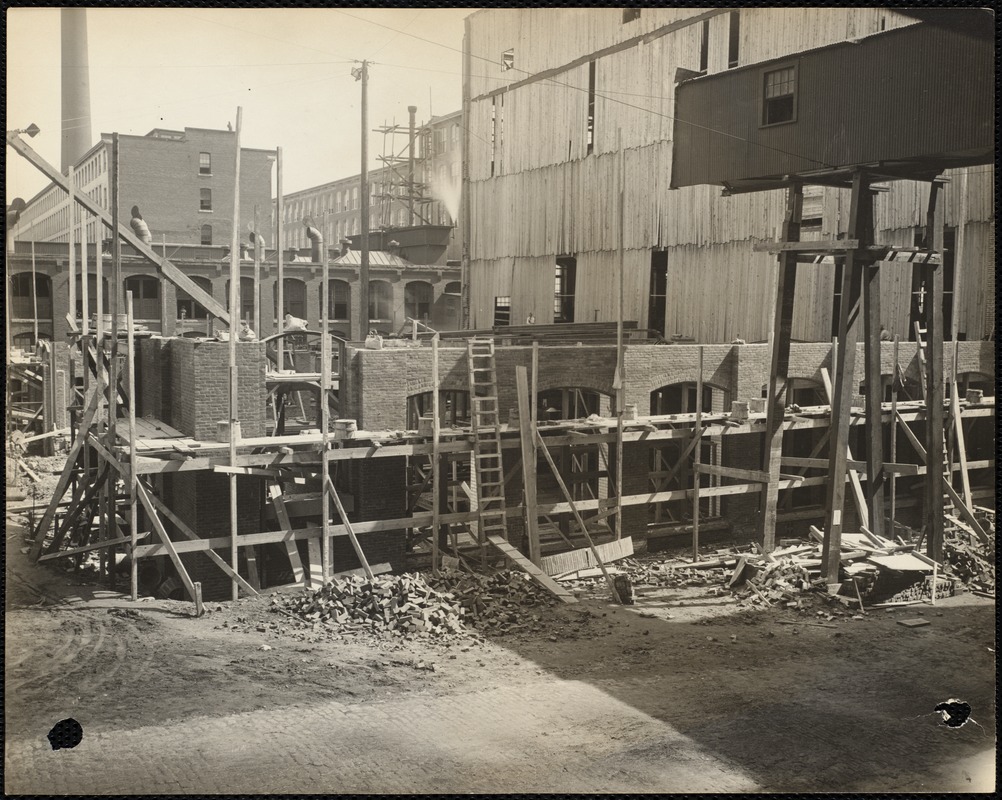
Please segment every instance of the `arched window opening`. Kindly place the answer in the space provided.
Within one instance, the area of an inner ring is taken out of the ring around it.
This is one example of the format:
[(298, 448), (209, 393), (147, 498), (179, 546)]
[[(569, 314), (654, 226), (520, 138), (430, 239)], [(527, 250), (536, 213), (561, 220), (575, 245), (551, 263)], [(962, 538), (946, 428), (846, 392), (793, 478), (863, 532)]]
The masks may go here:
[[(471, 424), (469, 394), (468, 390), (439, 390), (439, 417), (441, 426), (453, 428)], [(407, 429), (414, 430), (418, 428), (418, 421), (422, 416), (432, 414), (433, 408), (433, 393), (431, 391), (409, 396), (407, 402)]]
[(433, 294), (432, 284), (423, 281), (410, 281), (405, 286), (405, 314), (407, 318), (425, 321), (430, 317)]
[[(97, 276), (93, 274), (88, 274), (88, 316), (96, 315), (98, 302), (97, 293)], [(78, 318), (82, 315), (83, 309), (82, 276), (76, 275), (76, 314)], [(109, 284), (107, 278), (102, 278), (102, 308), (105, 313), (109, 313)]]
[(276, 319), (280, 316), (283, 320), (286, 313), (301, 319), (306, 319), (306, 286), (303, 281), (293, 278), (285, 278), (283, 284), (283, 298), (284, 308), (281, 314), (278, 313), (278, 299), (277, 286), (274, 297), (274, 307)]
[(52, 320), (52, 286), (51, 279), (46, 275), (37, 272), (32, 281), (32, 272), (23, 272), (12, 275), (10, 279), (11, 303), (11, 312), (14, 319), (23, 320), (34, 320), (37, 306), (37, 319), (42, 320)]
[[(177, 296), (177, 316), (178, 320), (190, 319), (195, 320), (205, 320), (209, 316), (207, 310), (182, 289), (178, 288), (176, 292)], [(212, 294), (212, 285), (210, 279), (200, 276), (191, 276), (191, 280), (210, 295)]]
[(126, 292), (131, 291), (133, 295), (133, 311), (135, 320), (160, 322), (161, 317), (160, 298), (160, 281), (156, 277), (135, 275), (127, 278), (124, 285)]
[(392, 286), (388, 281), (372, 280), (369, 284), (369, 316), (370, 322), (380, 322), (392, 321)]
[[(329, 288), (329, 317), (331, 322), (337, 322), (341, 323), (350, 321), (350, 284), (342, 280), (335, 279), (330, 281)], [(319, 313), (322, 317), (323, 311), (322, 300), (318, 295), (318, 303)]]
[[(673, 440), (651, 448), (649, 468), (650, 489), (654, 492), (660, 492), (691, 489), (697, 477), (693, 470), (694, 458), (693, 453), (682, 457), (688, 443), (683, 440)], [(650, 415), (694, 414), (697, 410), (697, 385), (693, 382), (681, 382), (660, 387), (650, 393)], [(649, 506), (649, 525), (660, 528), (691, 524), (692, 504), (688, 499), (654, 503)], [(698, 406), (702, 413), (723, 413), (730, 407), (729, 393), (719, 387), (704, 383)], [(700, 444), (700, 460), (702, 464), (721, 465), (721, 437), (704, 437)], [(700, 503), (700, 516), (712, 518), (720, 515), (720, 497), (702, 497)], [(719, 476), (699, 475), (701, 488), (719, 485)]]

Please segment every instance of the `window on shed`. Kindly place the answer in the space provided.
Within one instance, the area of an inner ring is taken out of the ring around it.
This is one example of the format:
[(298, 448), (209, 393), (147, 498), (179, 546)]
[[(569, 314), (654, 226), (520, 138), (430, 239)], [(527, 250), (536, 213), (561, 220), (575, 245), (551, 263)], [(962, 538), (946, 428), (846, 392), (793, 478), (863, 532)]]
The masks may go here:
[(201, 152), (199, 155), (199, 174), (204, 175), (211, 175), (211, 154), (207, 152)]
[(700, 43), (699, 71), (704, 74), (708, 69), (709, 43), (709, 39), (710, 19), (704, 19), (701, 24)]
[(622, 11), (622, 23), (625, 24), (640, 18), (642, 9), (638, 8), (624, 8)]
[(765, 72), (763, 90), (763, 114), (762, 125), (769, 125), (793, 121), (796, 115), (796, 69), (793, 65)]
[(514, 68), (514, 49), (512, 48), (503, 52), (501, 58), (501, 71), (507, 71)]
[(728, 68), (733, 68), (739, 65), (740, 37), (740, 11), (732, 11), (729, 15), (728, 65)]
[(648, 328), (659, 332), (662, 336), (665, 335), (667, 283), (667, 275), (668, 253), (663, 251), (656, 251), (651, 254), (649, 299), (648, 320)]
[(576, 257), (561, 257), (556, 260), (555, 271), (554, 310), (554, 323), (570, 323), (574, 321), (574, 304), (576, 269)]
[(587, 108), (586, 133), (587, 153), (591, 154), (594, 150), (595, 126), (595, 100), (596, 78), (596, 61), (593, 60), (589, 62), (588, 80), (588, 99)]
[(495, 296), (494, 309), (493, 326), (509, 326), (511, 318), (511, 300), (510, 296)]

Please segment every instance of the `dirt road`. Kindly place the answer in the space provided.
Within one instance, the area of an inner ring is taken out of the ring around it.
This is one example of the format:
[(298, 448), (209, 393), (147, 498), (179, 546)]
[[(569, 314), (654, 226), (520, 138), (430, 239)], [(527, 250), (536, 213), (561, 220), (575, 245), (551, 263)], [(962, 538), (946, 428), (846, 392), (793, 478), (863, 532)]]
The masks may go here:
[[(994, 789), (994, 604), (965, 594), (932, 606), (823, 621), (813, 612), (744, 610), (699, 588), (642, 593), (633, 607), (614, 607), (600, 596), (575, 605), (541, 609), (538, 632), (441, 644), (353, 635), (335, 639), (294, 629), (289, 619), (269, 610), (269, 596), (216, 606), (203, 618), (191, 619), (189, 603), (128, 600), (62, 573), (29, 565), (8, 537), (7, 587), (5, 788), (8, 793), (558, 792), (987, 791)], [(80, 721), (84, 739), (75, 749), (51, 750), (45, 733), (65, 716)], [(946, 727), (934, 707), (951, 697), (971, 703), (973, 720), (957, 730)], [(931, 625), (910, 629), (896, 623), (921, 612)]]

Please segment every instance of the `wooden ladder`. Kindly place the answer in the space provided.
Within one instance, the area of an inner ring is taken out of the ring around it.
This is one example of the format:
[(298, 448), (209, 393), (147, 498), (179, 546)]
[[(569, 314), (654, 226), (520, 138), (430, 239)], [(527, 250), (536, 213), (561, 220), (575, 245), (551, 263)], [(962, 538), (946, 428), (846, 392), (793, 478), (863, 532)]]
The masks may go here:
[(500, 428), (494, 343), (490, 338), (473, 337), (467, 340), (468, 369), (474, 440), (474, 455), (479, 523), (479, 540), (482, 563), (486, 566), (488, 536), (498, 536), (507, 539), (503, 468), (501, 453)]

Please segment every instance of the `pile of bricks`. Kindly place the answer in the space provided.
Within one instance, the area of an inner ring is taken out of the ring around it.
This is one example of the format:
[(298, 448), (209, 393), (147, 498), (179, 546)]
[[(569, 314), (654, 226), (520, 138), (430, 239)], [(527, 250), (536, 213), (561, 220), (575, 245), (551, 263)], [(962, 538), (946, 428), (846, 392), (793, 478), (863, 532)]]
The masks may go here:
[[(892, 595), (887, 602), (892, 603), (931, 599), (933, 576), (925, 576), (924, 579), (918, 581), (911, 586)], [(953, 596), (955, 592), (955, 582), (947, 578), (937, 577), (935, 597), (940, 598)]]
[(784, 598), (791, 599), (796, 595), (808, 591), (812, 588), (812, 581), (807, 569), (795, 557), (785, 557), (777, 560), (765, 563), (762, 569), (753, 577), (748, 579), (748, 583), (756, 589), (770, 601), (779, 600)]
[(537, 585), (524, 573), (512, 571), (504, 571), (489, 575), (464, 573), (452, 570), (441, 570), (438, 577), (430, 579), (433, 587), (447, 596), (453, 596), (464, 610), (466, 620), (483, 633), (501, 633), (525, 623), (524, 609), (541, 606), (550, 606), (558, 602), (551, 594)]
[(719, 582), (723, 570), (698, 569), (688, 568), (680, 564), (673, 564), (666, 561), (644, 562), (633, 559), (626, 559), (617, 563), (618, 567), (625, 569), (632, 583), (639, 586), (666, 587), (676, 588), (680, 587), (701, 586)]
[(466, 633), (463, 618), (464, 610), (453, 594), (439, 592), (429, 586), (420, 575), (405, 574), (394, 576), (378, 576), (372, 579), (355, 576), (337, 579), (315, 591), (285, 601), (281, 604), (291, 613), (308, 622), (325, 624), (329, 627), (367, 626), (375, 630), (396, 631), (404, 634), (425, 633), (435, 636)]
[[(944, 537), (944, 560), (950, 572), (962, 581), (968, 588), (991, 594), (995, 593), (995, 555), (994, 538), (990, 544), (985, 544), (963, 529), (957, 528), (952, 531), (947, 531)], [(990, 535), (994, 537), (994, 530)]]

